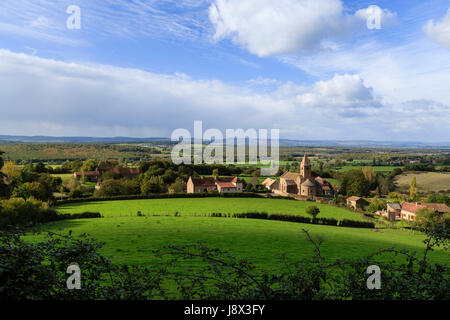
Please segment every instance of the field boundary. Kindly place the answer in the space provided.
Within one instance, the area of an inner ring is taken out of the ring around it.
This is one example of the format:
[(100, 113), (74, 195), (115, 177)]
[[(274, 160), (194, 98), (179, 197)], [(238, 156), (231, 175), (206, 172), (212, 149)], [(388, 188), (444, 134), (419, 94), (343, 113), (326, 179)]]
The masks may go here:
[(165, 199), (188, 198), (254, 198), (267, 198), (274, 199), (297, 200), (291, 197), (282, 197), (272, 196), (266, 193), (243, 192), (241, 193), (209, 193), (187, 194), (183, 193), (165, 194), (137, 195), (112, 196), (108, 197), (91, 197), (81, 198), (62, 200), (58, 200), (55, 202), (55, 206), (66, 204), (74, 203), (93, 202), (103, 201), (126, 200)]

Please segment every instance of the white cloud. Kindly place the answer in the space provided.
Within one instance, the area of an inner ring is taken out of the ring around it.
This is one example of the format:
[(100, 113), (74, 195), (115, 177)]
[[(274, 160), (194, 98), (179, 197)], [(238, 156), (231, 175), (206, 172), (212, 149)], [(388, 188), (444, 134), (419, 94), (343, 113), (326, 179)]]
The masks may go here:
[(251, 0), (247, 1), (233, 0), (217, 0), (210, 6), (210, 19), (215, 27), (215, 40), (229, 38), (243, 46), (251, 52), (263, 56), (295, 51), (310, 47), (316, 47), (329, 31), (338, 32), (339, 25), (342, 21), (342, 3), (338, 0), (281, 0), (277, 1), (265, 0)]
[[(168, 75), (151, 73), (139, 70), (100, 65), (89, 65), (61, 62), (0, 50), (0, 103), (2, 114), (0, 121), (1, 134), (53, 135), (138, 136), (169, 136), (175, 128), (186, 128), (192, 130), (193, 120), (203, 120), (205, 128), (280, 128), (282, 137), (301, 139), (336, 139), (417, 140), (434, 141), (450, 135), (449, 107), (432, 101), (411, 102), (398, 105), (382, 104), (372, 88), (366, 85), (359, 74), (336, 74), (328, 80), (309, 85), (299, 85), (289, 82), (276, 85), (275, 90), (263, 93), (256, 92), (247, 87), (231, 86), (217, 80), (195, 80), (184, 74)], [(400, 122), (406, 127), (393, 135)], [(256, 82), (267, 83), (263, 78)], [(406, 124), (413, 125), (409, 129)]]
[(424, 25), (423, 29), (427, 36), (434, 41), (444, 47), (450, 48), (450, 9), (448, 9), (447, 13), (441, 21), (437, 22), (430, 20)]
[(39, 17), (32, 21), (31, 21), (30, 25), (33, 27), (49, 27), (50, 25), (50, 20), (43, 16), (39, 16)]
[(214, 40), (218, 41), (224, 39), (229, 38), (249, 51), (260, 56), (265, 56), (297, 52), (302, 52), (320, 49), (332, 49), (336, 46), (333, 41), (364, 24), (360, 23), (373, 13), (380, 14), (382, 23), (390, 23), (395, 19), (395, 15), (376, 6), (372, 6), (364, 10), (360, 10), (354, 15), (345, 14), (342, 0), (249, 0), (245, 1), (237, 0), (216, 0), (210, 5), (209, 18), (215, 28)]

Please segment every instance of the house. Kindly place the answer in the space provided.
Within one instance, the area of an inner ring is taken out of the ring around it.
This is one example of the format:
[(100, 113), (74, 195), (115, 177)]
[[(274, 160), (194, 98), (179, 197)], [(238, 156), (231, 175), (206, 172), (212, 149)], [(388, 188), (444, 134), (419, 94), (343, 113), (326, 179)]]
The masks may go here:
[(449, 208), (446, 204), (438, 203), (415, 203), (403, 202), (401, 206), (401, 219), (409, 220), (410, 221), (414, 221), (417, 213), (420, 209), (430, 209), (442, 214), (449, 212), (450, 212), (450, 206)]
[(314, 198), (315, 196), (332, 195), (332, 188), (331, 184), (324, 179), (320, 177), (312, 177), (311, 163), (306, 154), (305, 154), (302, 160), (300, 168), (300, 172), (286, 172), (280, 177), (279, 190), (282, 192), (290, 194), (300, 195), (310, 199)]
[(234, 192), (243, 192), (243, 185), (238, 177), (219, 177), (215, 176), (213, 177), (190, 177), (187, 183), (187, 193), (200, 193), (212, 191), (218, 191), (219, 193)]
[(415, 217), (418, 210), (426, 208), (427, 207), (422, 204), (418, 203), (413, 203), (403, 202), (401, 206), (402, 210), (401, 211), (401, 218), (406, 220), (413, 221), (415, 220)]
[(279, 184), (277, 180), (270, 178), (266, 178), (262, 183), (267, 189), (271, 191), (273, 190), (277, 190), (279, 188)]
[(360, 197), (354, 196), (349, 196), (351, 197), (347, 198), (347, 206), (351, 208), (358, 209), (364, 209), (364, 208), (368, 203), (367, 201)]
[(398, 203), (393, 203), (389, 202), (388, 201), (386, 210), (387, 212), (387, 218), (391, 221), (393, 221), (401, 219), (401, 210), (402, 208), (400, 204)]
[(79, 180), (83, 178), (87, 181), (92, 182), (97, 182), (101, 176), (102, 174), (100, 171), (97, 170), (93, 171), (75, 172), (73, 174), (76, 179)]
[(426, 208), (434, 210), (437, 212), (442, 214), (450, 212), (450, 206), (449, 208), (446, 204), (440, 203), (422, 203)]

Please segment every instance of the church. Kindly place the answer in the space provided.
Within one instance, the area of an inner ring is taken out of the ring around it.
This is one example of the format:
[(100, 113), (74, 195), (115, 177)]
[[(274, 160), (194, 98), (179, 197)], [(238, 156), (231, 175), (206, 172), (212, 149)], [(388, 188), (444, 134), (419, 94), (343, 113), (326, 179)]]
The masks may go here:
[(332, 195), (332, 188), (331, 184), (324, 179), (320, 177), (312, 177), (311, 163), (306, 154), (305, 154), (302, 161), (300, 168), (300, 172), (286, 172), (280, 177), (280, 181), (279, 190), (285, 193), (293, 194), (303, 196), (311, 199), (317, 196)]

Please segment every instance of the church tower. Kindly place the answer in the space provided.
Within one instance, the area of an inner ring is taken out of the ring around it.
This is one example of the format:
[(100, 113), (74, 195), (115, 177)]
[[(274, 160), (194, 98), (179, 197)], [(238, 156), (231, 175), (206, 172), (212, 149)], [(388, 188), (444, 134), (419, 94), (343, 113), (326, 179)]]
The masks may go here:
[(302, 161), (300, 168), (300, 175), (302, 176), (303, 180), (312, 178), (311, 177), (311, 165), (309, 160), (306, 154), (305, 154)]

